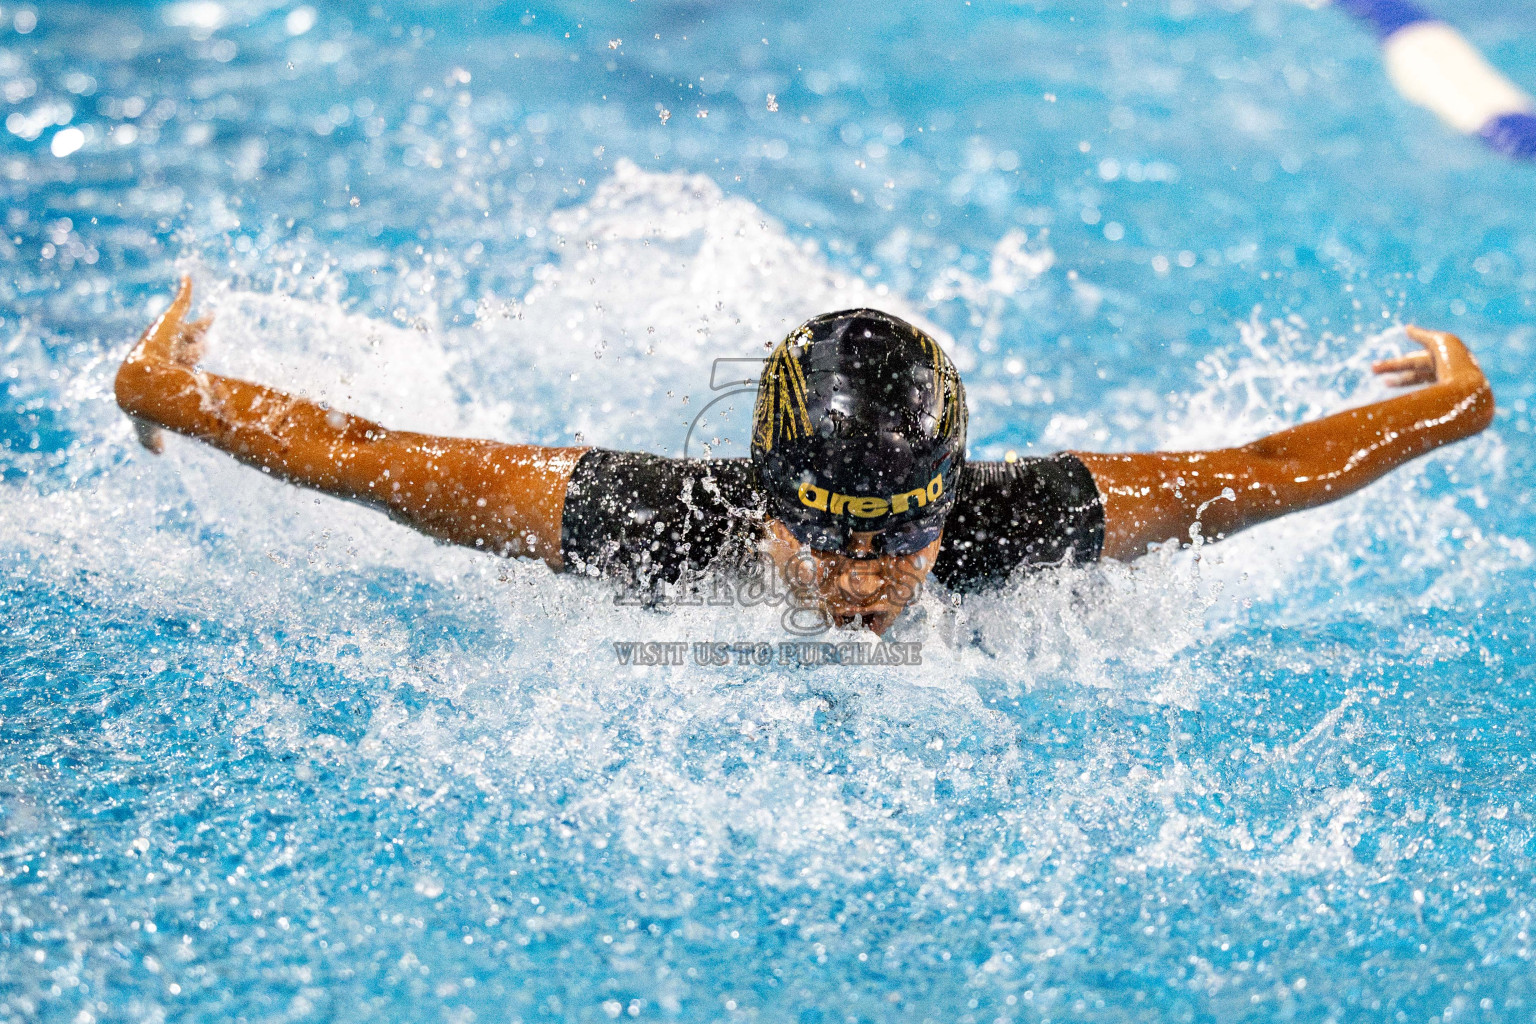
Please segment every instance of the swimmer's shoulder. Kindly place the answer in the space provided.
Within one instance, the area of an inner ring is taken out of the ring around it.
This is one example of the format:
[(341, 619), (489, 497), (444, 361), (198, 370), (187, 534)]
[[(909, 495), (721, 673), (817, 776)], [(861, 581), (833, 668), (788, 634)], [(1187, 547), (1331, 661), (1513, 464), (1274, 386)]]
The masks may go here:
[(596, 448), (584, 453), (573, 470), (562, 514), (562, 552), (568, 564), (599, 574), (641, 580), (675, 581), (682, 571), (701, 568), (717, 560), (723, 552), (742, 546), (765, 517), (766, 503), (750, 458), (693, 458)]
[(598, 493), (628, 491), (661, 499), (686, 493), (695, 485), (745, 499), (759, 491), (758, 479), (751, 459), (747, 457), (692, 457), (598, 448), (592, 448), (583, 453), (572, 469), (570, 487)]
[(974, 592), (1003, 584), (1021, 567), (1097, 560), (1102, 548), (1104, 527), (1103, 504), (1091, 474), (1081, 460), (1068, 451), (1050, 455), (1007, 458), (999, 461), (969, 461), (962, 473), (956, 503), (946, 522), (943, 543), (933, 571), (938, 581), (953, 590)]

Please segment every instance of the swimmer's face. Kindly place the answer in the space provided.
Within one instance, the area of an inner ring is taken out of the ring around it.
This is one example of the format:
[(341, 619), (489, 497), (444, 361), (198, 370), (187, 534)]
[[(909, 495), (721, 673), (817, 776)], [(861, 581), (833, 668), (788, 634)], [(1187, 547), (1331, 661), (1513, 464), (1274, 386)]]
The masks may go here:
[(763, 547), (780, 578), (801, 593), (817, 600), (835, 626), (842, 628), (860, 621), (878, 635), (882, 635), (920, 591), (938, 555), (942, 534), (922, 550), (906, 555), (874, 554), (874, 532), (854, 532), (843, 551), (818, 551), (798, 540), (782, 522), (770, 518)]

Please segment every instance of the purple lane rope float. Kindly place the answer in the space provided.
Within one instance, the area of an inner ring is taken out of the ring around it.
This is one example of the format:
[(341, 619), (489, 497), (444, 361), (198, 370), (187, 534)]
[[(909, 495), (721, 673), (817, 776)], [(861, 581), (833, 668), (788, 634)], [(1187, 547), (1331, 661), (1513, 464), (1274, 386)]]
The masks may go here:
[[(1401, 96), (1435, 113), (1442, 121), (1463, 134), (1478, 137), (1493, 150), (1510, 157), (1536, 160), (1536, 100), (1495, 69), (1461, 33), (1408, 0), (1331, 0), (1335, 5), (1370, 26), (1378, 37), (1388, 77)], [(1330, 0), (1302, 0), (1311, 7), (1325, 7)]]

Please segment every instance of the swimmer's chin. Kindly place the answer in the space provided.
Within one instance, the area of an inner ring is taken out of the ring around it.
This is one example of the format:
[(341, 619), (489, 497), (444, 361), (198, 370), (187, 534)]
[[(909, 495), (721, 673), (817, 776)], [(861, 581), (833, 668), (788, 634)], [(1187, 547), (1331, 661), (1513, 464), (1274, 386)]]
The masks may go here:
[(851, 629), (866, 628), (878, 636), (883, 636), (899, 615), (899, 611), (868, 611), (859, 613), (833, 614), (833, 624), (840, 629)]

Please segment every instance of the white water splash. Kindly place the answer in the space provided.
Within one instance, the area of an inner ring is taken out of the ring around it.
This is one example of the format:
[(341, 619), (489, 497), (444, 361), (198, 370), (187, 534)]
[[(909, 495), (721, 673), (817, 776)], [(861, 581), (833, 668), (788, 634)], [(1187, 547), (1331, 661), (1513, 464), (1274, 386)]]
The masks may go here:
[[(1163, 548), (1133, 565), (1046, 571), (956, 609), (940, 594), (927, 594), (898, 632), (926, 645), (920, 670), (620, 669), (613, 641), (786, 639), (771, 610), (703, 607), (654, 611), (614, 606), (603, 588), (430, 543), (374, 513), (276, 484), (194, 443), (177, 440), (160, 460), (135, 450), (122, 465), (78, 449), (71, 455), (91, 489), (13, 487), (3, 544), (33, 580), (65, 588), (86, 574), (98, 592), (148, 615), (226, 623), (255, 639), (243, 654), (205, 655), (210, 685), (248, 690), (253, 697), (238, 732), (285, 754), (358, 773), (386, 801), (428, 810), (462, 787), (520, 806), (518, 821), (595, 821), (638, 861), (705, 878), (748, 849), (766, 884), (785, 888), (897, 869), (939, 892), (1021, 889), (1042, 906), (1041, 863), (1052, 861), (1054, 887), (1096, 856), (1082, 821), (1161, 822), (1131, 860), (1148, 870), (1190, 870), (1208, 857), (1257, 873), (1343, 868), (1359, 796), (1345, 792), (1294, 809), (1295, 829), (1257, 844), (1242, 827), (1181, 805), (1216, 784), (1172, 755), (1171, 766), (1117, 772), (1124, 755), (1111, 736), (1073, 749), (1059, 777), (1037, 776), (1038, 801), (1018, 803), (1013, 779), (1039, 771), (1047, 742), (1002, 710), (1043, 694), (1068, 706), (1194, 710), (1226, 681), (1193, 656), (1262, 602), (1283, 622), (1313, 618), (1368, 577), (1402, 577), (1405, 601), (1430, 606), (1473, 592), (1502, 567), (1530, 565), (1526, 542), (1483, 534), (1455, 496), (1426, 496), (1423, 466), (1398, 473), (1361, 496), (1198, 549)], [(589, 202), (550, 218), (558, 243), (530, 291), (464, 330), (404, 328), (345, 313), (332, 304), (204, 287), (203, 308), (216, 314), (208, 364), (297, 390), (396, 425), (443, 432), (665, 447), (688, 415), (681, 396), (705, 394), (711, 358), (758, 352), (807, 315), (828, 308), (872, 303), (921, 322), (921, 308), (840, 274), (755, 208), (700, 177), (649, 174), (623, 164)], [(1391, 332), (1340, 358), (1341, 343), (1292, 324), (1252, 321), (1233, 351), (1204, 361), (1190, 393), (1166, 403), (1135, 392), (1051, 424), (1045, 442), (1058, 447), (1182, 447), (1231, 443), (1380, 394), (1365, 365), (1399, 341)], [(306, 656), (334, 665), (368, 706), (365, 735), (346, 741), (278, 683), (290, 654), (274, 634), (308, 638)], [(111, 407), (104, 363), (72, 394), (102, 453), (132, 451), (129, 430)], [(951, 802), (996, 793), (999, 836), (981, 839), (946, 818)], [(1436, 457), (1497, 468), (1501, 445), (1490, 436)], [(1003, 248), (989, 303), (1027, 285)], [(854, 765), (835, 775), (817, 767), (830, 730)], [(44, 365), (45, 355), (12, 344), (15, 358)]]

